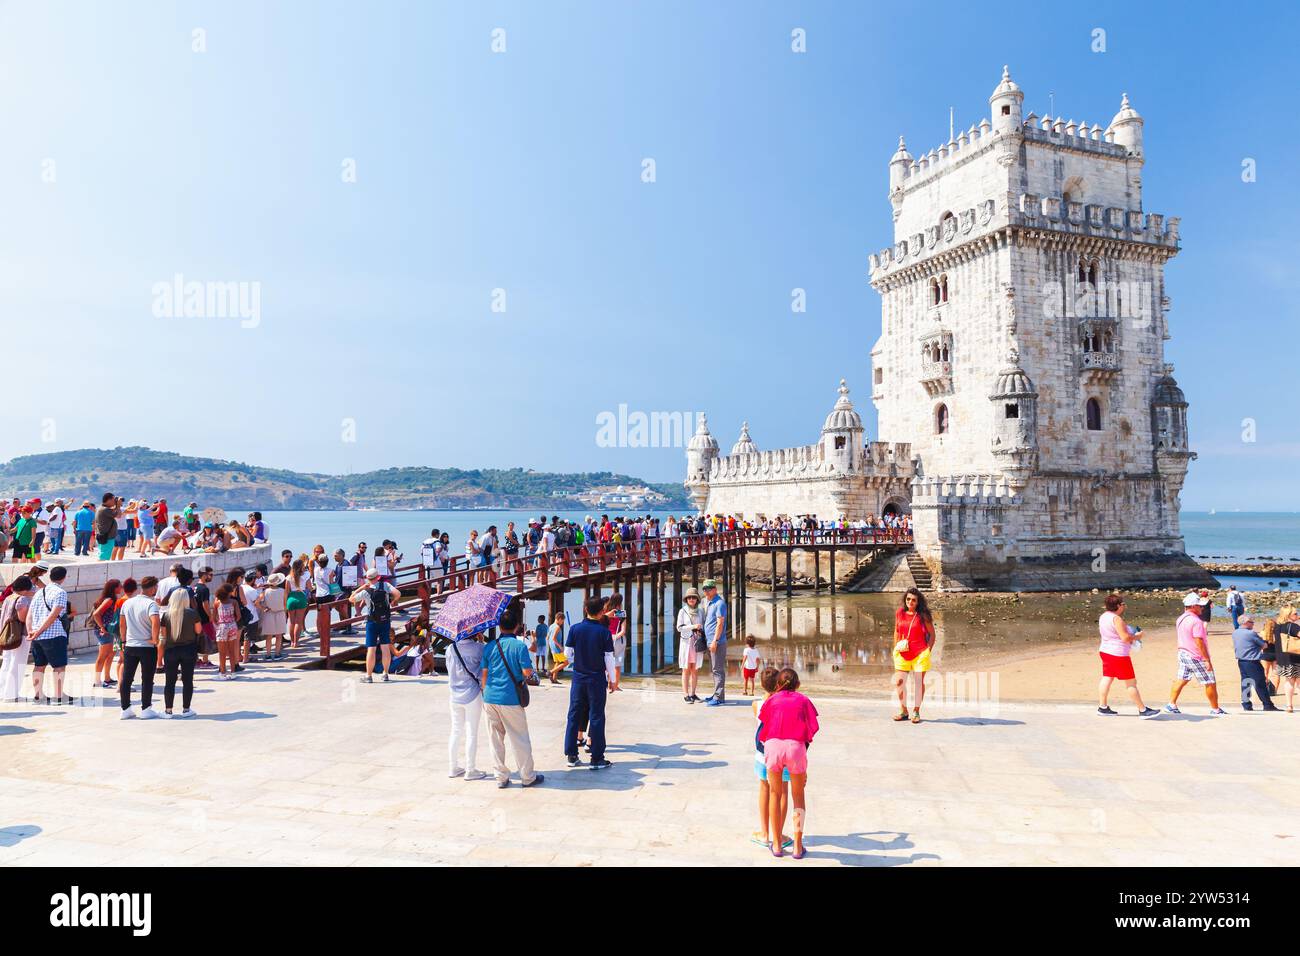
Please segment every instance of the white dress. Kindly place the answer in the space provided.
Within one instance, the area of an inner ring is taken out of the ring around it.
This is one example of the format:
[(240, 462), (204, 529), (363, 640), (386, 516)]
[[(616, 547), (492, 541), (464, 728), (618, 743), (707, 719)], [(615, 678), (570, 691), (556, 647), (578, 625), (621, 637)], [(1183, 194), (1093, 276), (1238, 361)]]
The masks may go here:
[(702, 626), (702, 613), (699, 607), (693, 610), (687, 605), (683, 605), (677, 617), (676, 627), (680, 637), (678, 655), (678, 664), (683, 667), (700, 664), (703, 654), (694, 650), (696, 635), (692, 628)]

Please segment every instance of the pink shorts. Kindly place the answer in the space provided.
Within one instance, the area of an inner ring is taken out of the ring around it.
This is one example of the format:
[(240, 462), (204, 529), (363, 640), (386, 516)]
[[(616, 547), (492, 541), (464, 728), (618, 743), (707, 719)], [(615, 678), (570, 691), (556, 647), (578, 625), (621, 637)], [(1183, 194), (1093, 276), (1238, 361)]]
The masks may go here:
[(777, 739), (770, 739), (764, 742), (764, 752), (766, 768), (770, 772), (780, 772), (787, 769), (790, 775), (807, 773), (807, 753), (805, 743), (801, 741)]

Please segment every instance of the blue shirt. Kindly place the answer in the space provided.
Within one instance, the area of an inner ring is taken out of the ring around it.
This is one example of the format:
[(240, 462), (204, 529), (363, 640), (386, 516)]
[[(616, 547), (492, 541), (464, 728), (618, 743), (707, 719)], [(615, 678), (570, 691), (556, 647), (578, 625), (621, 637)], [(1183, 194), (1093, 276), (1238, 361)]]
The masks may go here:
[(570, 628), (566, 640), (566, 647), (572, 648), (573, 675), (577, 678), (605, 678), (605, 653), (613, 653), (613, 640), (608, 626), (601, 622), (586, 619)]
[(1250, 628), (1239, 627), (1232, 632), (1235, 656), (1239, 660), (1260, 660), (1261, 651), (1268, 645), (1263, 637)]
[(500, 705), (519, 706), (519, 699), (514, 685), (523, 679), (523, 670), (532, 668), (532, 660), (526, 645), (514, 636), (502, 636), (497, 640), (484, 645), (482, 663), (482, 670), (487, 672), (487, 680), (482, 697), (486, 703)]
[(704, 618), (704, 634), (708, 643), (712, 644), (718, 631), (718, 626), (721, 621), (721, 635), (716, 640), (723, 641), (727, 639), (726, 627), (727, 609), (726, 602), (720, 594), (715, 594), (714, 598), (707, 603)]
[(94, 512), (88, 509), (82, 508), (75, 513), (73, 521), (75, 530), (79, 532), (87, 532), (93, 530), (94, 518)]

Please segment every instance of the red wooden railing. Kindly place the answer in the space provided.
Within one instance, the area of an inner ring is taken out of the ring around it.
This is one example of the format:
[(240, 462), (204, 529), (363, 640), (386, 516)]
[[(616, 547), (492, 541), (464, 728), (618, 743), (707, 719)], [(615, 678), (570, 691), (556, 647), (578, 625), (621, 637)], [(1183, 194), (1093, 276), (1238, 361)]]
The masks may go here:
[[(779, 547), (839, 547), (897, 545), (912, 543), (911, 530), (902, 529), (769, 530), (740, 529), (709, 534), (646, 538), (635, 542), (602, 544), (593, 542), (532, 554), (502, 555), (488, 567), (470, 567), (468, 557), (458, 554), (449, 560), (446, 573), (416, 563), (395, 568), (392, 582), (404, 596), (393, 608), (416, 612), (415, 621), (428, 626), (433, 600), (480, 583), (518, 594), (546, 587), (556, 580), (580, 578), (620, 570), (664, 564), (694, 557), (718, 556), (754, 548)], [(331, 630), (356, 624), (364, 627), (364, 616), (351, 616), (351, 606), (345, 597), (315, 606), (321, 658), (329, 658)]]

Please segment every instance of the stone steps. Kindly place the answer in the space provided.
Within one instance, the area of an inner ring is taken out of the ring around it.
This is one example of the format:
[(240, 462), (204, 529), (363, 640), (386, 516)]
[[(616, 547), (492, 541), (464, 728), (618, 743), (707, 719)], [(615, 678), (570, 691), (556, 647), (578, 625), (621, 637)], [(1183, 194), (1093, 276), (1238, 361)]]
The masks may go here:
[(923, 591), (928, 591), (932, 589), (933, 584), (931, 571), (919, 554), (917, 554), (914, 549), (906, 552), (906, 560), (917, 588)]

